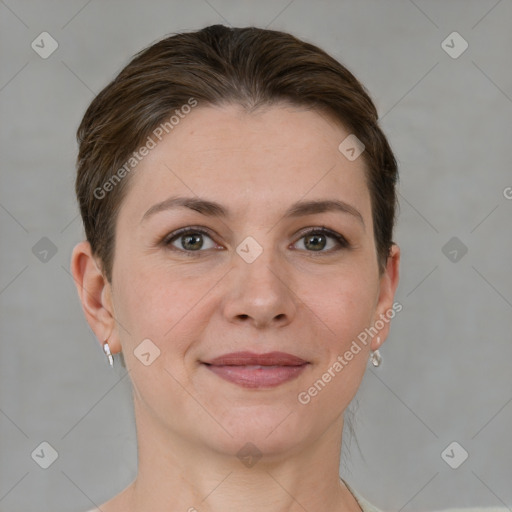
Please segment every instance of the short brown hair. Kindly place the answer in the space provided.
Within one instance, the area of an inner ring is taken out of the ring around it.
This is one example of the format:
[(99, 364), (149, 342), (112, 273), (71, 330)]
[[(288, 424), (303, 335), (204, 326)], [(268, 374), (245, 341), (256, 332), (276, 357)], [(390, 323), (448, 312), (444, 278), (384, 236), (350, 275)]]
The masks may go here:
[[(397, 204), (395, 185), (398, 179), (397, 163), (386, 138), (379, 126), (377, 110), (365, 89), (350, 71), (321, 49), (284, 32), (251, 27), (235, 28), (213, 25), (194, 32), (176, 34), (162, 39), (138, 53), (94, 99), (88, 108), (77, 131), (79, 150), (77, 161), (76, 191), (86, 235), (108, 281), (112, 278), (117, 213), (126, 193), (129, 177), (112, 181), (130, 158), (156, 128), (167, 120), (173, 111), (189, 103), (191, 98), (199, 105), (237, 104), (249, 111), (282, 102), (314, 109), (330, 116), (356, 136), (366, 146), (362, 155), (367, 168), (366, 177), (371, 199), (377, 257), (380, 273), (384, 270), (391, 247)], [(108, 194), (97, 194), (109, 180), (112, 184)]]

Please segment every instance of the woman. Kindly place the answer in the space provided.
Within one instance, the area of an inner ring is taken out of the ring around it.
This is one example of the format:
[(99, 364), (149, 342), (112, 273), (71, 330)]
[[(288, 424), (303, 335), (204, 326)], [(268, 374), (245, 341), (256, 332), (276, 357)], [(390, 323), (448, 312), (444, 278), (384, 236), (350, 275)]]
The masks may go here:
[(233, 29), (218, 25), (166, 38), (139, 53), (91, 103), (78, 130), (79, 150), (76, 190), (87, 239), (74, 248), (71, 267), (86, 317), (112, 365), (113, 355), (121, 352), (132, 381), (138, 444), (138, 475), (128, 487), (98, 508), (104, 512), (203, 511), (377, 511), (338, 475), (344, 412), (358, 389), (369, 360), (379, 365), (378, 349), (387, 336), (397, 305), (393, 299), (398, 284), (400, 251), (392, 239), (395, 218), (397, 167), (391, 148), (378, 125), (376, 108), (358, 80), (344, 67), (320, 49), (281, 32), (251, 28)]

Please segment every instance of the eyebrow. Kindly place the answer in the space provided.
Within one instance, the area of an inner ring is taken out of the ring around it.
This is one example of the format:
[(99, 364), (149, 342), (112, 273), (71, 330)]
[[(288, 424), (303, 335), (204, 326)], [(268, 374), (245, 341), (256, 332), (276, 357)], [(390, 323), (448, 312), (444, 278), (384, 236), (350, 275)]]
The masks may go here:
[[(141, 223), (157, 213), (171, 209), (185, 207), (207, 216), (229, 218), (232, 216), (229, 210), (220, 204), (216, 202), (195, 197), (180, 197), (174, 196), (165, 200), (150, 207), (144, 214), (141, 220)], [(335, 199), (326, 199), (322, 200), (299, 201), (291, 205), (289, 209), (284, 213), (284, 218), (294, 218), (307, 215), (336, 211), (354, 216), (365, 227), (364, 219), (359, 211), (353, 206), (343, 201)]]

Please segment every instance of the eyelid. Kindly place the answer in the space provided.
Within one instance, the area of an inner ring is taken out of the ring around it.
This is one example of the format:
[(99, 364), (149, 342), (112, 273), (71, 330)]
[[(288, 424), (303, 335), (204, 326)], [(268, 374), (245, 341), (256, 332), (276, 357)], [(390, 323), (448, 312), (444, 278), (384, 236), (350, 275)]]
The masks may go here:
[[(305, 228), (298, 233), (297, 241), (309, 234), (316, 234), (318, 233), (333, 238), (337, 241), (339, 245), (338, 249), (345, 248), (350, 248), (351, 246), (350, 242), (346, 238), (346, 237), (339, 233), (324, 226), (320, 226), (314, 227)], [(332, 249), (327, 251), (306, 251), (315, 254), (326, 254), (331, 253), (337, 251)]]
[[(165, 246), (171, 246), (171, 242), (188, 233), (199, 233), (207, 236), (218, 245), (215, 241), (213, 233), (208, 229), (203, 227), (197, 226), (187, 226), (183, 228), (180, 228), (167, 235), (163, 238), (161, 243)], [(195, 253), (206, 252), (201, 250), (197, 251), (186, 251), (174, 247), (172, 248), (177, 250), (177, 251), (189, 253)]]
[[(292, 246), (305, 236), (312, 234), (322, 234), (336, 240), (339, 246), (337, 249), (333, 249), (326, 251), (305, 251), (314, 254), (328, 254), (344, 248), (350, 248), (351, 246), (350, 242), (341, 234), (324, 226), (317, 226), (303, 229), (296, 234), (296, 239)], [(176, 230), (164, 237), (161, 243), (167, 247), (171, 246), (173, 248), (171, 249), (189, 255), (206, 252), (205, 250), (191, 251), (187, 251), (172, 246), (171, 242), (183, 235), (189, 233), (199, 233), (207, 236), (212, 239), (213, 242), (218, 245), (215, 241), (212, 232), (207, 228), (191, 225)]]

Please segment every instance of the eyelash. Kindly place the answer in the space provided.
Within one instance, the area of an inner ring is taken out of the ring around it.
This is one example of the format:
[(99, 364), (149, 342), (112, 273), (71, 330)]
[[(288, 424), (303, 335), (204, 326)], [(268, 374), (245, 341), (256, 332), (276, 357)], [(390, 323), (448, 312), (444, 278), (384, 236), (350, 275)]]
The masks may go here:
[[(322, 235), (333, 238), (338, 242), (339, 247), (325, 251), (304, 251), (310, 253), (315, 256), (325, 254), (330, 254), (339, 250), (352, 248), (350, 244), (345, 237), (338, 233), (322, 226), (319, 228), (313, 228), (306, 231), (302, 231), (297, 241), (309, 235)], [(164, 238), (161, 243), (168, 248), (185, 254), (188, 256), (195, 256), (203, 252), (207, 252), (205, 250), (189, 251), (172, 246), (172, 242), (187, 234), (201, 234), (207, 236), (213, 240), (212, 235), (204, 229), (199, 227), (189, 226), (175, 231)]]

